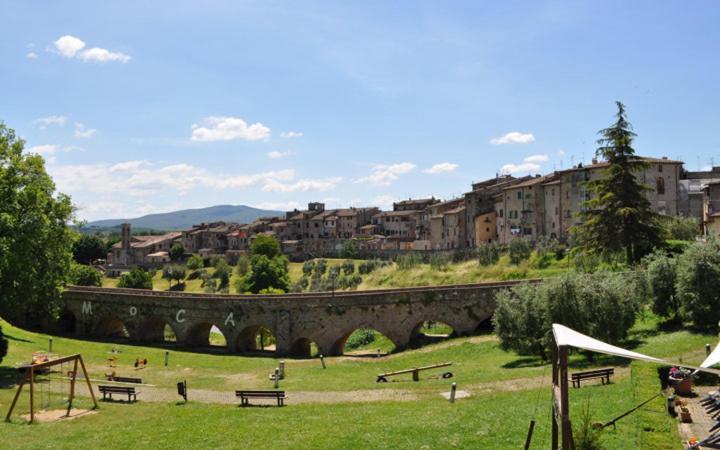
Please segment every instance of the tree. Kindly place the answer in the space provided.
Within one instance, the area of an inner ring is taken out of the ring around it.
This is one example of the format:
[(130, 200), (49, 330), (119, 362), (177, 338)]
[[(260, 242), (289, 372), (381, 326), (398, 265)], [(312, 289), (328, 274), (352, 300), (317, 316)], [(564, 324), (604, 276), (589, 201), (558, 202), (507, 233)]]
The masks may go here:
[(79, 286), (89, 286), (102, 287), (102, 273), (98, 270), (90, 266), (81, 264), (73, 264), (71, 268), (69, 280), (72, 284)]
[(358, 257), (359, 253), (355, 240), (351, 239), (344, 244), (340, 254), (340, 258), (353, 259)]
[(172, 261), (181, 261), (185, 254), (185, 249), (182, 243), (178, 242), (174, 243), (169, 251), (169, 256)]
[(716, 326), (720, 317), (720, 242), (714, 239), (706, 243), (698, 242), (691, 245), (683, 254), (678, 257), (676, 287), (677, 295), (681, 305), (684, 316), (693, 321), (696, 327), (703, 329), (709, 329)]
[(253, 240), (250, 247), (250, 255), (263, 255), (271, 259), (277, 256), (281, 255), (281, 249), (279, 241), (273, 236), (265, 234), (258, 234)]
[(68, 225), (74, 218), (70, 197), (55, 192), (55, 185), (45, 169), (43, 158), (36, 154), (23, 154), (24, 141), (16, 137), (15, 133), (0, 122), (0, 316), (11, 321), (17, 320), (29, 324), (36, 324), (57, 314), (60, 306), (60, 289), (65, 283), (72, 259), (72, 248), (77, 235)]
[(648, 286), (652, 303), (652, 309), (655, 314), (665, 317), (675, 316), (677, 314), (679, 307), (675, 293), (676, 287), (676, 259), (671, 258), (660, 252), (656, 252), (647, 256), (644, 261), (647, 265), (647, 276)]
[(602, 178), (589, 181), (584, 184), (591, 198), (583, 203), (584, 208), (579, 215), (582, 223), (572, 229), (577, 235), (580, 247), (586, 252), (598, 254), (608, 260), (623, 253), (627, 264), (634, 264), (643, 256), (661, 244), (661, 232), (656, 218), (644, 193), (648, 189), (637, 180), (635, 173), (647, 165), (635, 155), (632, 142), (636, 135), (626, 117), (625, 107), (621, 102), (617, 102), (616, 122), (608, 128), (599, 131), (601, 137), (597, 142), (599, 146), (595, 154), (607, 161), (608, 165), (602, 172)]
[(529, 258), (532, 252), (532, 244), (528, 239), (524, 238), (516, 238), (511, 241), (509, 245), (509, 256), (511, 264), (517, 265)]
[(483, 266), (487, 266), (495, 264), (499, 261), (501, 250), (500, 245), (495, 242), (480, 244), (477, 249), (479, 264)]
[(171, 288), (171, 283), (174, 279), (177, 285), (185, 279), (186, 274), (186, 270), (185, 266), (174, 264), (168, 264), (163, 267), (162, 278), (168, 280), (169, 286)]
[(194, 271), (200, 269), (204, 267), (203, 259), (198, 255), (193, 254), (187, 261), (186, 264), (187, 268)]
[(153, 284), (152, 275), (140, 267), (136, 267), (121, 276), (118, 282), (118, 288), (141, 289), (153, 289)]
[(0, 362), (2, 362), (3, 358), (7, 355), (8, 347), (8, 340), (4, 337), (1, 326), (0, 328)]
[(213, 273), (213, 278), (219, 279), (219, 287), (222, 288), (226, 287), (229, 283), (230, 278), (232, 271), (231, 267), (224, 258), (217, 260), (215, 265), (215, 269)]
[(79, 239), (75, 243), (73, 247), (73, 257), (77, 263), (87, 265), (92, 263), (93, 261), (106, 258), (107, 254), (106, 246), (102, 239), (95, 235), (85, 234), (81, 234)]
[(252, 269), (238, 290), (242, 292), (247, 291), (254, 293), (258, 293), (264, 290), (271, 289), (281, 290), (286, 293), (289, 290), (290, 284), (288, 273), (288, 262), (286, 257), (282, 256), (277, 256), (274, 258), (269, 258), (263, 254), (256, 254), (251, 257), (251, 265)]
[(241, 277), (246, 275), (250, 270), (250, 260), (248, 256), (246, 255), (242, 255), (238, 260), (237, 267), (237, 271), (238, 273)]

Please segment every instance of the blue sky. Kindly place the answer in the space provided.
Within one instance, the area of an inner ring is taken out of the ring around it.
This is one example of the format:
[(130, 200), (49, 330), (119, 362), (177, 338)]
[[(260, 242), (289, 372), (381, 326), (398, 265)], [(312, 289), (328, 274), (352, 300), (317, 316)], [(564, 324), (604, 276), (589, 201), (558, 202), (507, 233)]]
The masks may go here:
[(551, 171), (592, 158), (597, 130), (611, 123), (615, 100), (623, 100), (639, 136), (635, 146), (639, 154), (683, 159), (690, 170), (720, 162), (720, 88), (720, 4), (714, 1), (682, 2), (633, 1), (521, 2), (256, 1), (150, 2), (41, 2), (0, 0), (3, 22), (0, 32), (0, 118), (27, 141), (27, 148), (43, 154), (60, 190), (71, 195), (83, 219), (115, 218), (218, 204), (244, 204), (285, 210), (319, 199), (331, 206), (389, 205), (393, 200), (430, 195), (447, 199), (469, 190), (469, 184), (503, 171), (521, 175)]

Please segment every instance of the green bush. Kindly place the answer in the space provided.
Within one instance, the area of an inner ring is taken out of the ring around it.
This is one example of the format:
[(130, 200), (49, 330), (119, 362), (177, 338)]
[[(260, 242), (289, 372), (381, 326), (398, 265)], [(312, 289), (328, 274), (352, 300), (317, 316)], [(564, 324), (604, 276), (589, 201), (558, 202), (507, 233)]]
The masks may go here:
[(415, 268), (419, 266), (422, 262), (420, 256), (414, 252), (410, 252), (405, 254), (401, 255), (397, 258), (397, 265), (400, 270), (407, 270)]
[(345, 275), (350, 275), (354, 273), (355, 269), (355, 265), (354, 261), (347, 259), (349, 260), (345, 260), (342, 264), (342, 270)]
[(237, 272), (241, 277), (246, 275), (250, 270), (250, 260), (248, 256), (247, 255), (243, 255), (239, 257), (237, 264)]
[(230, 278), (232, 271), (231, 267), (224, 258), (217, 261), (215, 265), (215, 269), (212, 276), (214, 278), (219, 280), (219, 287), (222, 288), (228, 286)]
[(202, 258), (198, 255), (193, 254), (188, 260), (187, 259), (186, 265), (189, 270), (195, 271), (204, 267), (204, 263)]
[(524, 355), (537, 355), (547, 360), (548, 335), (547, 308), (546, 297), (540, 291), (543, 286), (535, 284), (521, 284), (509, 290), (504, 290), (499, 292), (496, 297), (497, 305), (493, 318), (494, 330), (499, 339), (501, 348), (505, 350), (511, 350)]
[(73, 244), (73, 258), (77, 263), (87, 265), (91, 264), (94, 260), (105, 259), (107, 255), (106, 246), (102, 239), (99, 236), (87, 234), (81, 234), (79, 239)]
[(181, 242), (174, 243), (169, 251), (169, 256), (171, 260), (176, 262), (182, 260), (185, 254), (185, 248)]
[(153, 289), (153, 284), (152, 275), (140, 267), (135, 267), (120, 277), (118, 283), (118, 288), (139, 289)]
[(717, 326), (720, 315), (720, 243), (714, 238), (705, 243), (698, 242), (691, 245), (683, 254), (678, 257), (677, 268), (676, 292), (685, 317), (693, 321), (696, 327), (706, 329)]
[(284, 256), (277, 256), (273, 258), (269, 258), (264, 254), (254, 254), (251, 258), (251, 272), (245, 277), (240, 279), (243, 281), (239, 285), (242, 292), (249, 291), (253, 293), (257, 293), (270, 288), (286, 292), (290, 289), (290, 284), (288, 274), (288, 259)]
[(315, 274), (321, 276), (325, 274), (327, 270), (327, 261), (324, 259), (319, 259), (321, 260), (317, 260), (315, 266), (314, 271), (315, 269)]
[(345, 348), (350, 350), (358, 348), (369, 344), (375, 341), (375, 336), (374, 332), (370, 329), (364, 328), (360, 328), (351, 334), (348, 338), (345, 344)]
[(279, 241), (274, 236), (263, 234), (258, 234), (253, 238), (250, 248), (250, 255), (263, 255), (270, 259), (281, 255), (281, 249)]
[(340, 253), (340, 257), (343, 258), (350, 259), (357, 258), (359, 253), (355, 241), (351, 239), (345, 243)]
[(315, 262), (312, 260), (308, 260), (303, 263), (302, 269), (303, 275), (308, 276), (312, 274), (315, 267)]
[(488, 266), (496, 264), (499, 261), (501, 253), (501, 245), (496, 242), (492, 242), (490, 243), (482, 244), (478, 246), (477, 251), (478, 260), (480, 265), (484, 266)]
[(524, 238), (518, 238), (511, 240), (509, 246), (509, 252), (510, 262), (515, 265), (517, 265), (525, 261), (530, 257), (532, 250), (532, 244), (528, 239)]
[(649, 255), (644, 259), (647, 269), (647, 283), (650, 296), (652, 300), (652, 309), (654, 313), (660, 316), (667, 317), (674, 316), (678, 313), (679, 307), (675, 293), (676, 287), (676, 272), (677, 260), (668, 256), (661, 252), (656, 252)]
[(70, 277), (70, 282), (75, 285), (82, 286), (89, 286), (102, 287), (102, 273), (98, 270), (90, 266), (81, 264), (74, 264), (71, 266)]
[(430, 256), (430, 265), (432, 269), (441, 271), (445, 271), (449, 268), (450, 259), (447, 254), (439, 253), (435, 253)]
[(672, 240), (687, 241), (694, 241), (696, 237), (701, 233), (700, 221), (695, 217), (662, 216), (661, 217), (661, 222), (663, 230), (668, 239)]

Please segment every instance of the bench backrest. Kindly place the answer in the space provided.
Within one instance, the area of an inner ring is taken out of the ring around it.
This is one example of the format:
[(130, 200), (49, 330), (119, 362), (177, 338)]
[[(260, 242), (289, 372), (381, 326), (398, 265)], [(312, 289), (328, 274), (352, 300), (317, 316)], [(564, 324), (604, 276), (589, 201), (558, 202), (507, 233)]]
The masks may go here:
[(572, 378), (575, 379), (590, 377), (601, 375), (609, 375), (614, 374), (614, 368), (608, 368), (604, 369), (601, 369), (582, 372), (577, 372), (572, 374)]
[(101, 392), (107, 392), (128, 393), (132, 393), (136, 392), (134, 387), (116, 386), (99, 386), (100, 393)]
[(120, 382), (133, 383), (141, 384), (143, 379), (139, 378), (125, 377), (120, 377), (114, 376), (116, 377), (112, 377), (112, 381)]
[(256, 396), (284, 396), (286, 392), (282, 391), (236, 391), (236, 396), (245, 396), (249, 397)]

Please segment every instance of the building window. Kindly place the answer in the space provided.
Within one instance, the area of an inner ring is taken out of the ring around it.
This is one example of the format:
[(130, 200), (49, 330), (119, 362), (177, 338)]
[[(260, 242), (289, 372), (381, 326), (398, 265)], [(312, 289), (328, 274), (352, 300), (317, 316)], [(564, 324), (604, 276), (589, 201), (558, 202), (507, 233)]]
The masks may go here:
[(503, 218), (503, 209), (500, 209), (499, 212), (499, 217)]
[(517, 193), (517, 197), (518, 199), (522, 199), (522, 191), (518, 191)]
[(663, 165), (661, 164), (658, 165), (658, 170), (659, 172), (663, 172)]
[(657, 193), (661, 195), (665, 194), (665, 183), (663, 178), (662, 177), (658, 177), (656, 181), (656, 187)]

